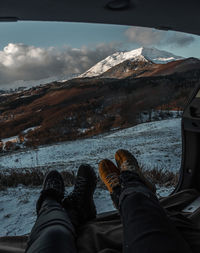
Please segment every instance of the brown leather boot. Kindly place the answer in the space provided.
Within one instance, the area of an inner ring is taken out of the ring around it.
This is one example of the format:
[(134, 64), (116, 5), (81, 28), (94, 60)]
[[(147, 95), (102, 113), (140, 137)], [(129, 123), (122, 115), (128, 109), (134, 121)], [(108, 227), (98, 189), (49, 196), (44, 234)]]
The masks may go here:
[(99, 174), (101, 179), (107, 187), (107, 188), (109, 191), (114, 205), (118, 210), (119, 198), (121, 191), (120, 180), (119, 182), (120, 171), (115, 165), (113, 162), (107, 159), (103, 159), (99, 164)]

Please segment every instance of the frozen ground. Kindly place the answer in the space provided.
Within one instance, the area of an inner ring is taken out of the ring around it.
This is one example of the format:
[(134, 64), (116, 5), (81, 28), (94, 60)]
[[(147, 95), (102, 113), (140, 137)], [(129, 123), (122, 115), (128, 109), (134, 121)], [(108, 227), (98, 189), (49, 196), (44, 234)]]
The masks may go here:
[[(8, 190), (0, 192), (0, 221), (1, 227), (0, 232), (0, 236), (23, 235), (29, 233), (36, 219), (35, 204), (39, 194), (41, 188), (31, 188), (20, 186), (16, 188), (9, 188)], [(98, 214), (99, 213), (115, 210), (112, 204), (108, 191), (101, 189), (97, 189), (94, 196)], [(157, 191), (159, 196), (167, 196), (172, 190), (172, 188), (161, 188)], [(66, 189), (69, 193), (71, 190), (71, 188)]]
[(98, 164), (101, 159), (108, 158), (112, 160), (114, 159), (114, 153), (120, 148), (128, 149), (130, 151), (135, 155), (141, 165), (146, 169), (158, 168), (160, 169), (177, 171), (180, 167), (181, 155), (181, 123), (180, 119), (169, 119), (171, 120), (166, 120), (149, 123), (144, 123), (130, 128), (104, 135), (98, 136), (91, 138), (45, 146), (40, 147), (36, 149), (16, 152), (8, 155), (0, 156), (0, 167), (1, 171), (10, 169), (31, 168), (49, 166), (53, 168), (71, 170), (76, 170), (81, 163), (90, 163), (97, 171)]
[[(99, 161), (104, 158), (108, 158), (113, 160), (115, 151), (120, 148), (124, 148), (130, 150), (136, 157), (140, 163), (145, 169), (161, 168), (167, 170), (177, 171), (180, 167), (181, 155), (181, 134), (180, 119), (172, 119), (149, 123), (144, 123), (134, 127), (104, 135), (99, 136), (92, 138), (40, 147), (36, 150), (29, 150), (15, 153), (0, 157), (0, 171), (27, 168), (48, 166), (59, 169), (77, 170), (78, 166), (83, 162), (89, 163), (97, 169)], [(14, 188), (9, 188), (4, 191), (0, 191), (0, 221), (1, 227), (0, 232), (0, 236), (9, 235), (22, 235), (30, 232), (35, 220), (35, 203), (41, 188), (32, 188), (21, 186)], [(114, 209), (108, 192), (102, 189), (97, 189), (95, 193), (95, 201), (98, 213), (109, 211)], [(157, 192), (158, 196), (167, 196), (172, 190), (172, 188), (159, 188)], [(68, 191), (72, 190), (69, 187)]]

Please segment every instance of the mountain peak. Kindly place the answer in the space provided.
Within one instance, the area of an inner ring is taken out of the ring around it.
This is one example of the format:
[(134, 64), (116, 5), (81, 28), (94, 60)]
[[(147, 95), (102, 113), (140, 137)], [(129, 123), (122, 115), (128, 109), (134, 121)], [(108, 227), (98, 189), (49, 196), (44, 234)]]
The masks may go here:
[(98, 76), (102, 74), (111, 68), (127, 60), (134, 61), (138, 61), (151, 62), (159, 64), (163, 64), (167, 63), (171, 61), (183, 59), (183, 57), (177, 56), (171, 53), (161, 50), (155, 48), (139, 47), (141, 48), (134, 49), (130, 51), (121, 52), (117, 52), (107, 57), (101, 61), (99, 62), (87, 71), (81, 75), (79, 76), (82, 77), (87, 77)]

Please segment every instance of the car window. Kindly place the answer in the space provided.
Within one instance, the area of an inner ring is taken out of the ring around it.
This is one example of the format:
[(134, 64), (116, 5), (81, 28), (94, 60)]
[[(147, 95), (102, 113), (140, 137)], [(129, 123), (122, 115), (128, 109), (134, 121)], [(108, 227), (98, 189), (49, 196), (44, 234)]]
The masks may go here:
[[(62, 173), (66, 188), (66, 194), (73, 189), (77, 170), (82, 163), (87, 163), (93, 166), (98, 176), (98, 165), (101, 160), (106, 158), (115, 162), (114, 155), (118, 149), (127, 149), (135, 156), (145, 176), (149, 178), (157, 186), (157, 196), (167, 196), (174, 188), (178, 181), (182, 155), (181, 146), (181, 118), (184, 106), (190, 94), (199, 81), (200, 71), (199, 36), (170, 31), (166, 32), (148, 28), (109, 25), (53, 22), (20, 22), (0, 24), (1, 37), (0, 42), (0, 190), (1, 209), (0, 209), (1, 235), (20, 235), (29, 233), (35, 219), (35, 211), (34, 207), (46, 172), (55, 169)], [(98, 182), (94, 197), (98, 213), (114, 210), (108, 191), (98, 177)]]

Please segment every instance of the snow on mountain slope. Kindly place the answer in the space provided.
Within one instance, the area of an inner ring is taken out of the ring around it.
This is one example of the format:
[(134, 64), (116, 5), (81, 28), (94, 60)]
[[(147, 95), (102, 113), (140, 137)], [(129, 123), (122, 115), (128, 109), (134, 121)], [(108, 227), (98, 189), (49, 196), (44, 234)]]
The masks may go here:
[(160, 64), (164, 64), (168, 62), (178, 60), (183, 58), (183, 57), (172, 55), (174, 54), (165, 51), (159, 50), (155, 48), (148, 48), (142, 47), (137, 49), (129, 51), (123, 52), (117, 52), (99, 62), (84, 73), (78, 77), (88, 77), (97, 76), (105, 72), (111, 68), (127, 60), (136, 61), (151, 61), (154, 63)]

